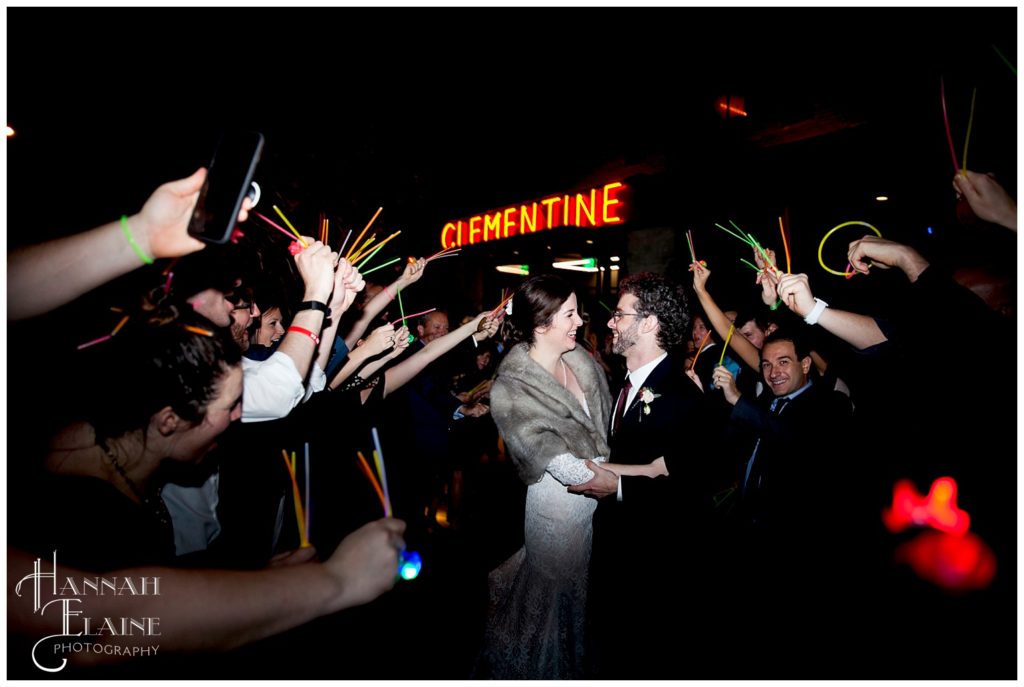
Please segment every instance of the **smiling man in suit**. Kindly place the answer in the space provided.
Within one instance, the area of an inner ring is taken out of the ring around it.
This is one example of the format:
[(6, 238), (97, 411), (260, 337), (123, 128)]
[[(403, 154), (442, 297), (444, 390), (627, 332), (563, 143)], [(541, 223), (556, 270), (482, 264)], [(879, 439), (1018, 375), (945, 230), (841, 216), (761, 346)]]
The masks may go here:
[[(703, 554), (713, 507), (706, 460), (711, 451), (694, 449), (694, 442), (708, 436), (702, 391), (683, 371), (682, 359), (673, 353), (684, 341), (691, 322), (683, 289), (660, 275), (642, 272), (622, 280), (618, 305), (607, 326), (613, 331), (613, 351), (625, 357), (628, 374), (617, 394), (610, 428), (610, 470), (588, 463), (596, 477), (569, 490), (600, 500), (595, 514), (590, 583), (590, 616), (595, 640), (596, 676), (614, 678), (669, 678), (695, 675), (690, 664), (678, 661), (680, 641), (692, 646), (691, 638), (669, 628), (696, 586), (708, 564)], [(666, 568), (668, 559), (678, 559), (681, 551), (683, 561), (693, 560), (684, 570)], [(665, 574), (674, 578), (670, 584), (662, 584)]]

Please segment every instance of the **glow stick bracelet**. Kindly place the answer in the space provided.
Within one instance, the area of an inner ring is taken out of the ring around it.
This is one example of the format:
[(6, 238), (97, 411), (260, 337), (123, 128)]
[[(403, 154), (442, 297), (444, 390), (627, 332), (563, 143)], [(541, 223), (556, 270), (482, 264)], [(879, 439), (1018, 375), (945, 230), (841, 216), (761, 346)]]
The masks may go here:
[(838, 276), (848, 277), (857, 272), (839, 272), (831, 269), (824, 264), (823, 257), (823, 248), (826, 241), (834, 232), (841, 228), (852, 225), (862, 225), (871, 229), (880, 239), (882, 236), (881, 232), (872, 225), (862, 221), (850, 221), (838, 225), (826, 233), (822, 239), (818, 249), (818, 257), (819, 263), (824, 270), (829, 273)]

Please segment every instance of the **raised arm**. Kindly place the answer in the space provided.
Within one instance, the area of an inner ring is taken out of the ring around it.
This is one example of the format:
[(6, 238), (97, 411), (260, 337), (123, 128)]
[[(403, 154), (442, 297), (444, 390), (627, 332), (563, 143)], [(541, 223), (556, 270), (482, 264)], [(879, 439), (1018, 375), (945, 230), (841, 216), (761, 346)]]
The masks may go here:
[(1017, 231), (1017, 221), (1016, 204), (1002, 186), (997, 183), (992, 175), (976, 173), (962, 168), (961, 174), (954, 175), (953, 184), (957, 191), (965, 197), (974, 213), (981, 219), (999, 224), (1014, 231)]
[(453, 331), (426, 344), (423, 349), (386, 371), (385, 376), (386, 383), (385, 396), (401, 387), (417, 375), (429, 364), (452, 349), (460, 342), (470, 336), (474, 336), (478, 341), (493, 335), (497, 330), (497, 318), (491, 319), (487, 311)]
[[(719, 336), (725, 340), (732, 324), (707, 291), (706, 284), (710, 276), (710, 270), (699, 263), (693, 263), (693, 283), (694, 289), (711, 325)], [(759, 370), (760, 364), (759, 351), (743, 336), (733, 336), (730, 340), (730, 346), (742, 359), (748, 366), (755, 370)]]
[[(8, 255), (8, 319), (13, 320), (29, 318), (52, 310), (101, 285), (156, 259), (182, 256), (202, 249), (205, 244), (187, 234), (191, 214), (206, 176), (206, 168), (200, 168), (190, 177), (166, 183), (156, 189), (137, 214), (79, 234), (15, 250)], [(250, 201), (246, 198), (238, 221), (247, 220)]]
[(341, 257), (335, 270), (333, 291), (329, 305), (331, 312), (331, 323), (321, 331), (316, 363), (320, 370), (326, 370), (333, 348), (336, 335), (342, 316), (352, 305), (358, 292), (364, 288), (365, 283), (360, 273), (348, 260)]
[(397, 295), (400, 291), (419, 280), (425, 272), (427, 261), (421, 258), (412, 263), (407, 263), (403, 272), (395, 282), (385, 288), (368, 302), (363, 309), (360, 319), (353, 325), (351, 330), (345, 335), (345, 340), (350, 350), (354, 350), (356, 343), (363, 335), (367, 328)]
[[(817, 323), (832, 334), (861, 350), (888, 340), (872, 317), (827, 307), (820, 314)], [(817, 303), (810, 290), (808, 277), (804, 274), (786, 275), (781, 277), (778, 287), (778, 293), (783, 302), (795, 313), (804, 318), (816, 308)]]
[[(334, 286), (336, 254), (329, 247), (310, 237), (303, 237), (310, 246), (295, 256), (296, 265), (304, 283), (304, 301), (317, 301), (326, 304), (331, 295)], [(310, 335), (293, 329), (297, 328), (309, 332), (319, 340), (325, 314), (319, 310), (303, 310), (296, 313), (277, 351), (291, 358), (301, 379), (305, 380), (308, 374), (319, 345)]]

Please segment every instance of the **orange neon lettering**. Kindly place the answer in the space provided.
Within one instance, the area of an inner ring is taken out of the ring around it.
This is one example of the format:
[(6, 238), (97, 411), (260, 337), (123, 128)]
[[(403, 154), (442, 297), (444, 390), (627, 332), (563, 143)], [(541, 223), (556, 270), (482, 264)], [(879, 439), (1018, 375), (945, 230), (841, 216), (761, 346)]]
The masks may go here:
[(481, 220), (481, 216), (475, 216), (469, 219), (469, 242), (471, 245), (476, 243), (475, 234), (480, 234), (480, 229), (479, 224)]
[(457, 223), (457, 244), (460, 248), (463, 244), (463, 221), (459, 220)]
[(520, 206), (520, 218), (521, 226), (520, 233), (524, 233), (523, 231), (529, 224), (529, 229), (531, 233), (536, 232), (536, 226), (538, 203), (534, 202), (529, 212), (526, 205)]
[(510, 227), (514, 229), (518, 225), (514, 218), (510, 220), (510, 214), (515, 213), (517, 208), (513, 207), (509, 207), (504, 210), (502, 227), (503, 231), (503, 238), (509, 238), (509, 231)]
[(488, 230), (494, 230), (493, 238), (498, 239), (502, 221), (502, 214), (499, 210), (492, 215), (484, 215), (484, 241), (492, 240), (488, 238)]
[(583, 193), (576, 193), (576, 207), (577, 225), (582, 225), (581, 214), (581, 209), (589, 220), (590, 226), (596, 226), (594, 214), (594, 210), (596, 203), (596, 189), (590, 189), (590, 205), (588, 209)]
[(565, 194), (563, 202), (563, 219), (562, 226), (569, 226), (569, 196)]
[(546, 210), (547, 222), (544, 228), (551, 229), (555, 227), (553, 216), (553, 205), (562, 199), (558, 197), (541, 200), (541, 204), (546, 206)]
[(441, 242), (442, 246), (446, 249), (452, 247), (454, 244), (449, 243), (446, 238), (446, 234), (450, 231), (455, 231), (455, 225), (451, 223), (447, 223), (442, 230), (441, 235)]
[(611, 194), (613, 190), (621, 188), (624, 185), (620, 182), (612, 182), (604, 186), (602, 190), (603, 199), (602, 208), (602, 219), (604, 223), (620, 223), (623, 221), (620, 217), (609, 214), (609, 206), (621, 203), (618, 199), (613, 198)]

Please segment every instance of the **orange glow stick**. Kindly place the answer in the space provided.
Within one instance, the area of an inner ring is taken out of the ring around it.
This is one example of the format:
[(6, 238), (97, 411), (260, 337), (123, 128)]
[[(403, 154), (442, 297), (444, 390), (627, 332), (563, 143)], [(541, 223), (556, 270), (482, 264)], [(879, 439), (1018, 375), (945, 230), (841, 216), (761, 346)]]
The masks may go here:
[(362, 257), (370, 245), (376, 238), (376, 234), (374, 234), (356, 250), (352, 251), (352, 255), (347, 258), (353, 264)]
[(786, 269), (787, 274), (791, 274), (790, 251), (789, 253), (788, 244), (785, 231), (783, 225), (782, 221), (781, 216), (777, 219), (779, 220), (780, 232), (782, 235), (782, 240), (786, 259), (787, 271)]
[(292, 483), (293, 493), (293, 500), (300, 540), (300, 548), (306, 548), (310, 546), (305, 529), (305, 519), (301, 500), (301, 496), (295, 474), (293, 463), (289, 461), (287, 450), (282, 449), (282, 456), (285, 462), (286, 468)]
[(215, 336), (213, 332), (209, 330), (189, 325), (184, 325), (184, 328), (189, 331), (197, 334), (211, 337)]
[(374, 488), (383, 508), (385, 505), (384, 496), (380, 486), (365, 458), (361, 452), (357, 452), (357, 455), (360, 461), (359, 467), (370, 482)]
[[(359, 242), (376, 219), (382, 210), (380, 206), (371, 219), (354, 241), (353, 247), (359, 244)], [(351, 255), (346, 255), (346, 259), (348, 259), (351, 263)], [(350, 248), (350, 253), (352, 252)]]
[(697, 360), (704, 347), (704, 346), (711, 334), (711, 330), (709, 329), (701, 341), (696, 354), (691, 365), (690, 369), (693, 370), (695, 366)]
[(385, 246), (387, 242), (399, 235), (402, 231), (397, 231), (389, 236), (376, 246), (376, 248), (365, 257), (360, 256), (361, 261), (357, 268), (361, 269), (381, 248)]
[(111, 333), (110, 336), (116, 335), (129, 319), (129, 315), (125, 315), (116, 326)]

